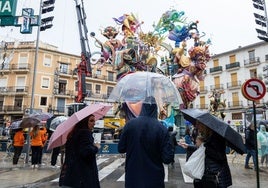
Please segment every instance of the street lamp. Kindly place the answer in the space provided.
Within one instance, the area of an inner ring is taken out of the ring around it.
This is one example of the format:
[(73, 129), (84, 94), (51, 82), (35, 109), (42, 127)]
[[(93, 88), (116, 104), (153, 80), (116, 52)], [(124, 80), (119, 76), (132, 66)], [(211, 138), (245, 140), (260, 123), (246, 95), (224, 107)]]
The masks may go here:
[[(52, 27), (52, 24), (47, 24), (47, 22), (52, 22), (52, 21), (54, 17), (48, 17), (44, 19), (41, 19), (43, 13), (45, 13), (50, 12), (54, 10), (54, 6), (55, 0), (44, 0), (46, 1), (40, 0), (39, 15), (38, 20), (37, 35), (36, 42), (35, 55), (33, 72), (33, 76), (31, 96), (30, 114), (33, 114), (35, 90), (36, 74), (38, 58), (39, 45), (40, 31), (43, 31)], [(26, 163), (30, 162), (29, 161), (30, 142), (30, 129), (28, 129), (27, 142)]]

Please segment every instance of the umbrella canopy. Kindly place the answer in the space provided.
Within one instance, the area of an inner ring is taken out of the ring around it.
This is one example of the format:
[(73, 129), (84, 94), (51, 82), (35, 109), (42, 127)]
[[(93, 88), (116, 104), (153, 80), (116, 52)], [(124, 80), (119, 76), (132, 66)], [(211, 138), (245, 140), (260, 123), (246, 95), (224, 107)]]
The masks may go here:
[(149, 72), (136, 72), (127, 75), (120, 80), (115, 87), (111, 93), (109, 97), (108, 101), (113, 102), (137, 102), (142, 101), (145, 103), (154, 103), (151, 101), (146, 101), (145, 98), (152, 96), (156, 99), (156, 102), (162, 104), (166, 103), (176, 105), (182, 104), (182, 101), (178, 91), (172, 81), (167, 77), (163, 75), (157, 73)]
[(41, 120), (34, 117), (25, 117), (27, 118), (23, 118), (21, 123), (20, 126), (22, 128), (28, 128), (33, 127), (40, 123), (41, 121)]
[(31, 115), (30, 117), (33, 117), (39, 119), (41, 121), (46, 121), (54, 115), (50, 113), (42, 112), (44, 113), (36, 113)]
[(227, 141), (228, 145), (229, 146), (237, 152), (241, 154), (245, 153), (245, 147), (243, 141), (242, 136), (238, 133), (226, 123), (220, 119), (214, 116), (207, 111), (202, 111), (198, 109), (182, 109), (181, 112), (182, 112), (185, 119), (189, 121), (193, 124), (195, 125), (198, 120), (200, 122), (221, 136)]
[(59, 116), (57, 117), (56, 117), (51, 121), (49, 129), (52, 131), (55, 131), (58, 125), (62, 123), (69, 118), (65, 117), (66, 116)]
[(53, 116), (53, 114), (47, 113), (35, 113), (33, 114), (32, 114), (28, 117), (23, 118), (21, 123), (20, 126), (22, 128), (28, 128), (33, 127), (39, 123), (45, 122), (46, 121)]
[(10, 129), (17, 129), (21, 128), (20, 125), (22, 121), (23, 120), (16, 120), (18, 121), (13, 121), (10, 126)]
[(112, 107), (112, 105), (102, 104), (92, 104), (88, 106), (75, 113), (71, 116), (65, 121), (58, 126), (51, 136), (50, 141), (49, 139), (48, 149), (51, 149), (65, 144), (67, 140), (67, 137), (69, 133), (77, 123), (91, 114), (93, 114), (94, 115), (96, 120), (97, 120), (103, 117)]

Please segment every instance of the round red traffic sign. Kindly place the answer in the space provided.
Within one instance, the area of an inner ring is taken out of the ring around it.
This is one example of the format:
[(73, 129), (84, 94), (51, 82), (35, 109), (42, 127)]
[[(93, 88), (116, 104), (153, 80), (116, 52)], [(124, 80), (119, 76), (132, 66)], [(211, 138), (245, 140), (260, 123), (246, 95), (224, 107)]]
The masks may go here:
[(266, 87), (264, 83), (261, 80), (253, 78), (248, 80), (242, 85), (242, 88), (241, 88), (243, 96), (249, 100), (253, 100), (253, 101), (262, 99), (265, 96), (266, 92)]

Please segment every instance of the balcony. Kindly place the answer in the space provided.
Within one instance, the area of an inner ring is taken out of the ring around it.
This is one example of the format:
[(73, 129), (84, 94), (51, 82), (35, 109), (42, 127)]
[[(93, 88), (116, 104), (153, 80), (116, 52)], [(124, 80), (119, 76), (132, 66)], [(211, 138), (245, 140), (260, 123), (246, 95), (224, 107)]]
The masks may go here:
[(233, 90), (236, 89), (241, 89), (242, 83), (241, 85), (241, 81), (235, 81), (231, 82), (228, 82), (227, 85), (227, 89)]
[(9, 95), (27, 95), (29, 91), (29, 87), (25, 86), (14, 86), (10, 87), (0, 87), (0, 96)]
[(24, 110), (26, 109), (26, 106), (19, 106), (7, 105), (3, 105), (5, 106), (1, 106), (0, 109), (0, 113), (16, 114), (24, 114)]
[(231, 101), (229, 102), (228, 103), (228, 108), (231, 109), (236, 109), (243, 108), (243, 101)]
[(72, 77), (73, 75), (73, 70), (69, 69), (61, 69), (57, 71), (58, 75), (62, 77)]
[(1, 65), (0, 68), (0, 72), (3, 76), (3, 74), (7, 74), (10, 73), (10, 65), (8, 64), (4, 65), (5, 66)]
[(218, 67), (214, 67), (209, 69), (211, 74), (220, 74), (223, 70), (222, 66), (216, 66)]
[(208, 92), (207, 86), (203, 86), (205, 87), (200, 87), (199, 89), (199, 93), (202, 94), (207, 94)]
[(222, 84), (218, 84), (214, 85), (211, 85), (210, 88), (211, 91), (215, 89), (217, 90), (222, 89), (224, 89), (224, 85)]
[(16, 73), (22, 73), (24, 74), (29, 72), (31, 67), (30, 68), (31, 64), (25, 63), (20, 63), (18, 64), (12, 64), (11, 66), (11, 70)]
[(72, 90), (68, 90), (58, 89), (54, 89), (54, 93), (53, 93), (55, 97), (65, 97), (69, 98), (74, 96), (74, 91)]
[(254, 57), (256, 58), (252, 58), (250, 59), (244, 60), (244, 66), (247, 67), (253, 67), (258, 65), (262, 62), (260, 62), (260, 58), (258, 57)]
[(225, 66), (225, 67), (227, 71), (229, 71), (238, 70), (240, 67), (240, 62), (236, 62), (228, 64)]

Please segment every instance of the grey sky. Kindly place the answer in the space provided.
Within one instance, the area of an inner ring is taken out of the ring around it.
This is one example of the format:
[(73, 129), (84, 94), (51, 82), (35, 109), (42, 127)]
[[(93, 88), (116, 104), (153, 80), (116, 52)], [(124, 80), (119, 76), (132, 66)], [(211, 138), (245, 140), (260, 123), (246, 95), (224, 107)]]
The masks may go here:
[[(234, 49), (238, 47), (248, 45), (260, 41), (255, 30), (256, 26), (254, 19), (253, 13), (258, 11), (252, 7), (252, 0), (163, 0), (154, 0), (156, 1), (147, 0), (84, 0), (85, 7), (85, 11), (87, 15), (87, 24), (89, 32), (94, 31), (97, 37), (103, 41), (106, 39), (101, 36), (99, 30), (107, 26), (117, 26), (111, 18), (120, 16), (126, 13), (134, 13), (140, 20), (145, 22), (142, 27), (142, 31), (153, 31), (152, 24), (158, 21), (162, 14), (166, 11), (172, 8), (176, 9), (180, 11), (184, 11), (188, 21), (194, 21), (199, 20), (199, 30), (205, 32), (207, 38), (211, 38), (212, 44), (210, 51), (215, 54)], [(58, 46), (60, 51), (77, 54), (80, 54), (80, 47), (76, 13), (74, 0), (56, 0), (55, 9), (52, 14), (55, 16), (53, 23), (54, 25), (51, 29), (41, 32), (40, 39), (41, 41)], [(22, 40), (36, 40), (36, 27), (31, 34), (25, 34), (23, 35), (19, 33), (19, 28), (10, 27), (0, 28), (0, 40), (8, 39), (12, 40), (15, 38)], [(21, 14), (21, 8), (35, 8), (35, 14), (38, 14), (39, 8), (39, 0), (18, 0), (17, 14)], [(96, 50), (93, 44), (93, 40), (89, 37), (91, 45), (91, 52)], [(170, 45), (174, 45), (174, 41), (169, 41)]]

